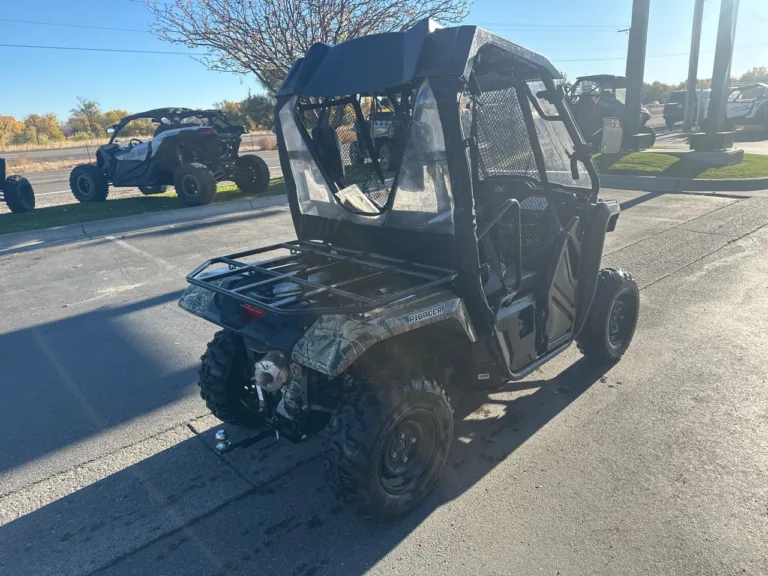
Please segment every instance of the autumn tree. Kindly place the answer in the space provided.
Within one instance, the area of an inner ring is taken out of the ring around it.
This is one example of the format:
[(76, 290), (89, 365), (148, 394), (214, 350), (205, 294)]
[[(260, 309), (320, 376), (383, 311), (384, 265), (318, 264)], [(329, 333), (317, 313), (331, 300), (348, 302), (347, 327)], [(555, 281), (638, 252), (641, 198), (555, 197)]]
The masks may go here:
[(23, 122), (17, 120), (11, 116), (0, 116), (0, 146), (4, 146), (18, 140), (21, 134), (23, 133), (25, 126)]
[[(64, 135), (61, 129), (59, 121), (55, 114), (50, 113), (44, 114), (31, 114), (25, 117), (23, 121), (26, 128), (34, 127), (34, 138), (37, 144), (41, 144), (51, 140), (59, 141), (64, 139)], [(29, 134), (33, 133), (30, 130)]]
[(146, 7), (154, 17), (153, 31), (161, 39), (202, 51), (201, 60), (209, 69), (244, 74), (253, 73), (268, 92), (273, 95), (295, 60), (303, 56), (315, 42), (335, 43), (374, 33), (400, 31), (408, 28), (418, 21), (430, 17), (444, 24), (458, 23), (466, 16), (471, 0), (207, 0), (166, 3), (145, 0)]

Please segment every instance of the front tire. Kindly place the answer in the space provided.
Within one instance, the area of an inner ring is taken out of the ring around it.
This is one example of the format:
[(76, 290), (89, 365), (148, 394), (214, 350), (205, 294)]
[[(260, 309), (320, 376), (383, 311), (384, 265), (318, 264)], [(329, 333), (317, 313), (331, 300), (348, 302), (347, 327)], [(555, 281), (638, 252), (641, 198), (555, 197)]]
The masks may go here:
[(639, 306), (639, 290), (634, 279), (628, 272), (618, 269), (604, 269), (599, 272), (594, 299), (583, 329), (577, 340), (578, 347), (585, 356), (600, 363), (612, 363), (618, 361), (628, 348), (633, 337), (638, 320)]
[(216, 333), (213, 339), (207, 346), (206, 352), (201, 358), (198, 384), (201, 396), (209, 410), (219, 419), (230, 424), (251, 428), (258, 427), (260, 421), (258, 416), (248, 408), (245, 402), (244, 386), (248, 383), (251, 377), (247, 354), (242, 337), (229, 331), (223, 330)]
[(266, 163), (261, 157), (254, 155), (239, 156), (235, 162), (235, 170), (233, 179), (238, 188), (243, 192), (247, 194), (262, 194), (268, 189), (270, 181), (270, 173), (269, 168)]
[(82, 203), (99, 202), (106, 200), (109, 190), (109, 183), (106, 176), (96, 164), (84, 164), (75, 167), (71, 172), (69, 181), (72, 192), (76, 199)]
[(200, 163), (188, 163), (180, 166), (176, 171), (174, 177), (174, 183), (176, 192), (181, 201), (187, 206), (196, 206), (208, 204), (212, 202), (215, 196), (217, 189), (217, 184), (214, 176), (208, 167)]
[(444, 389), (438, 383), (420, 376), (408, 378), (388, 370), (377, 375), (354, 377), (341, 405), (333, 415), (326, 430), (323, 448), (323, 463), (327, 481), (344, 506), (366, 517), (388, 518), (402, 514), (415, 507), (429, 495), (446, 463), (453, 436), (453, 413)]
[(139, 186), (138, 188), (140, 192), (144, 195), (152, 195), (164, 193), (167, 191), (168, 186), (162, 185), (156, 186)]
[(29, 181), (24, 177), (17, 175), (11, 175), (6, 178), (3, 190), (5, 201), (12, 213), (21, 213), (33, 210), (35, 206), (35, 198), (33, 189)]

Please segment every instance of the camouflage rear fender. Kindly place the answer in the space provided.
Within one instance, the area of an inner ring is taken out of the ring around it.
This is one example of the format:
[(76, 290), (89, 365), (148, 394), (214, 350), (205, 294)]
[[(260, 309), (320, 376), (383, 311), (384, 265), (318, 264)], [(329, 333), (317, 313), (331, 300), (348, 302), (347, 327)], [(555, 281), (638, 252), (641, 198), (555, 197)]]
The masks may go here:
[(442, 290), (425, 297), (413, 298), (355, 317), (348, 315), (331, 315), (320, 317), (299, 340), (293, 349), (292, 361), (332, 377), (341, 374), (367, 350), (376, 343), (433, 324), (447, 322), (465, 334), (470, 342), (477, 342), (477, 337), (463, 301), (450, 292)]

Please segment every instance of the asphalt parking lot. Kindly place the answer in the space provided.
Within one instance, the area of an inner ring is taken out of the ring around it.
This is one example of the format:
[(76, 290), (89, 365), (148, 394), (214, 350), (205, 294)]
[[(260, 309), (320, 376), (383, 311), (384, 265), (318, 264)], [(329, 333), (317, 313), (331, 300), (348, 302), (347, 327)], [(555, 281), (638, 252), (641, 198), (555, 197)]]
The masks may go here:
[(338, 506), (323, 482), (317, 441), (296, 445), (270, 439), (219, 458), (212, 450), (212, 434), (220, 425), (206, 411), (195, 387), (198, 359), (216, 328), (176, 307), (186, 273), (208, 257), (294, 238), (286, 206), (67, 244), (0, 251), (0, 379), (4, 396), (0, 408), (0, 575), (215, 575), (475, 574), (765, 576), (768, 572), (768, 223), (768, 198), (664, 194), (607, 190), (602, 195), (622, 201), (622, 216), (607, 241), (603, 265), (627, 267), (641, 285), (641, 317), (634, 343), (622, 361), (608, 371), (590, 367), (573, 348), (525, 380), (492, 394), (453, 397), (459, 416), (451, 460), (435, 493), (408, 517), (379, 524), (359, 519)]

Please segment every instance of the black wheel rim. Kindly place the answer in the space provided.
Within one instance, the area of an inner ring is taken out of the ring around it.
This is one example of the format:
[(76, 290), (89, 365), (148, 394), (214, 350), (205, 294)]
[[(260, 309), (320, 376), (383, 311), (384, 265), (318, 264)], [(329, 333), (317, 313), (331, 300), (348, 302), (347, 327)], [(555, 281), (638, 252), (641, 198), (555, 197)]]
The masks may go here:
[(381, 147), (379, 160), (382, 170), (388, 170), (390, 163), (390, 154), (389, 147), (385, 145)]
[(405, 414), (391, 430), (384, 443), (384, 451), (381, 457), (380, 481), (385, 490), (391, 494), (397, 495), (409, 492), (425, 478), (432, 466), (437, 448), (437, 422), (433, 414), (422, 408)]
[(199, 185), (197, 180), (194, 176), (190, 175), (185, 175), (182, 180), (182, 189), (185, 195), (190, 196), (197, 196), (199, 189)]
[(608, 336), (610, 344), (616, 348), (621, 348), (627, 343), (632, 334), (636, 312), (636, 304), (634, 296), (629, 292), (623, 292), (615, 300), (610, 313), (608, 327)]
[(87, 198), (91, 196), (93, 191), (93, 184), (90, 178), (86, 175), (82, 175), (77, 178), (76, 184), (78, 191), (80, 195)]

